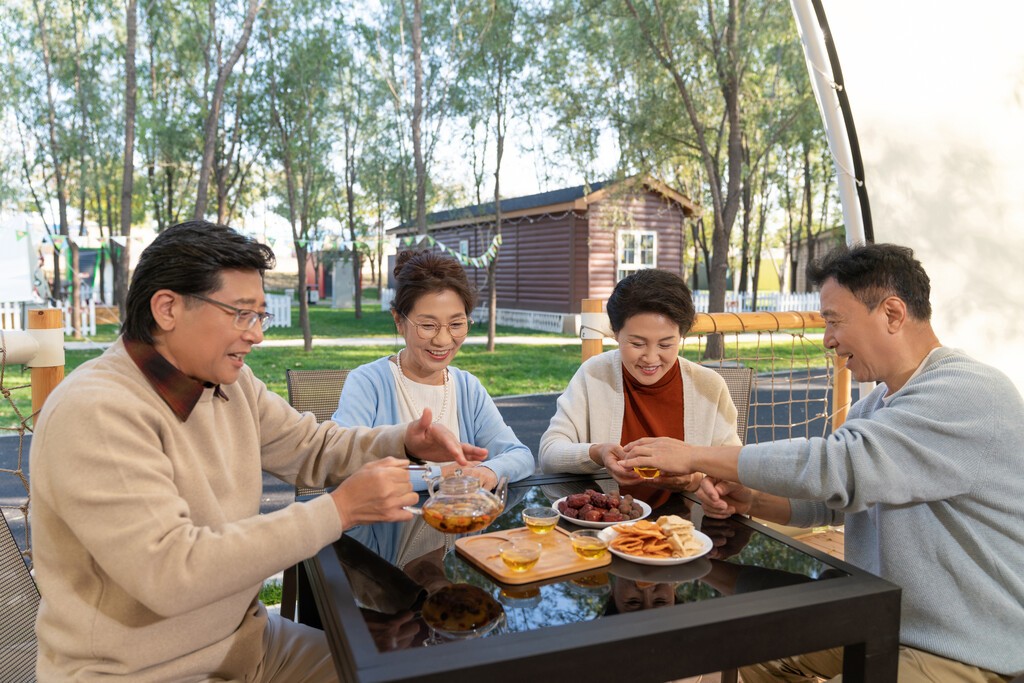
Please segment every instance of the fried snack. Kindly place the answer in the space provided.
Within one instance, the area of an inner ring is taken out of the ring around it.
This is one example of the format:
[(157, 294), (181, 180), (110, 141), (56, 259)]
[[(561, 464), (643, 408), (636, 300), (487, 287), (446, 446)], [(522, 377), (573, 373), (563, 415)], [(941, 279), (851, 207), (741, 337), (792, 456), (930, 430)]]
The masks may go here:
[(671, 556), (676, 557), (686, 557), (697, 554), (704, 545), (693, 535), (694, 526), (691, 522), (675, 515), (658, 517), (657, 525), (663, 532), (671, 549)]
[(671, 557), (672, 550), (667, 538), (661, 529), (657, 524), (645, 520), (641, 520), (633, 524), (614, 526), (619, 535), (611, 542), (611, 547), (626, 554), (644, 557), (663, 558)]

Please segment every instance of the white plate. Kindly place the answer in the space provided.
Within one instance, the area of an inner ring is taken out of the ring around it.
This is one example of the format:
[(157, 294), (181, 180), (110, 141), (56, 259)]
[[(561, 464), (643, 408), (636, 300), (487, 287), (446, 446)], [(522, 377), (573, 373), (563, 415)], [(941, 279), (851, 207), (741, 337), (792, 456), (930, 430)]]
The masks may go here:
[(607, 528), (601, 531), (599, 535), (609, 543), (609, 550), (613, 555), (632, 562), (656, 566), (675, 565), (690, 562), (707, 554), (713, 547), (713, 543), (710, 537), (697, 530), (692, 531), (694, 535), (702, 544), (702, 548), (698, 553), (685, 557), (674, 557), (664, 558), (644, 557), (627, 554), (611, 547), (611, 543), (619, 532), (612, 528)]
[(633, 522), (648, 517), (652, 511), (651, 507), (646, 503), (637, 499), (633, 500), (640, 505), (642, 510), (642, 515), (635, 519), (625, 520), (618, 522), (594, 522), (571, 518), (561, 513), (558, 508), (558, 504), (568, 497), (562, 497), (552, 503), (551, 507), (559, 512), (561, 518), (571, 523), (581, 526), (593, 528), (605, 528), (613, 526), (615, 524), (624, 524)]

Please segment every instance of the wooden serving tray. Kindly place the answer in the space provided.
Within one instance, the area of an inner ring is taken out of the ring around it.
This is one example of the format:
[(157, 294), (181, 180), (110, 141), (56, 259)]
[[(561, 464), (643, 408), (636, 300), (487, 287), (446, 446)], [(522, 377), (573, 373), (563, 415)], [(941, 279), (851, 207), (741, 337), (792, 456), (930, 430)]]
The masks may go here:
[[(586, 560), (578, 556), (572, 547), (568, 531), (558, 527), (548, 534), (536, 534), (524, 527), (459, 538), (454, 545), (459, 554), (478, 568), (501, 583), (509, 585), (532, 584), (563, 576), (589, 574), (612, 563), (612, 556), (609, 551), (600, 559)], [(498, 547), (503, 541), (524, 538), (541, 542), (543, 551), (537, 564), (525, 572), (513, 572), (505, 566), (498, 553)]]

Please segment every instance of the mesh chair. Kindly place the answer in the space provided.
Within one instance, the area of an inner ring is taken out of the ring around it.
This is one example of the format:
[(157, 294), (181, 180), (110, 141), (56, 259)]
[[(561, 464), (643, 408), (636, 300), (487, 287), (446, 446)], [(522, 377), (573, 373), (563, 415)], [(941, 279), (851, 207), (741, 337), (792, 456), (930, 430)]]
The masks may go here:
[(710, 367), (724, 379), (731, 398), (737, 410), (737, 431), (741, 444), (746, 443), (749, 414), (750, 396), (753, 377), (753, 368)]
[[(319, 423), (329, 420), (338, 407), (342, 388), (349, 370), (286, 370), (286, 381), (289, 403), (299, 412), (312, 412)], [(281, 616), (291, 620), (295, 619), (296, 595), (298, 588), (298, 566), (291, 566), (283, 572), (282, 583)], [(326, 491), (322, 488), (312, 488), (296, 486), (296, 496), (320, 495)]]
[[(725, 381), (730, 396), (737, 410), (737, 432), (741, 444), (746, 444), (751, 389), (753, 378), (753, 368), (719, 367), (711, 366)], [(730, 669), (720, 672), (720, 683), (735, 683), (738, 679), (738, 669)]]
[(40, 596), (4, 516), (0, 513), (0, 581), (0, 659), (5, 680), (34, 681), (37, 645), (34, 627)]
[[(286, 380), (289, 402), (297, 411), (313, 413), (318, 422), (329, 421), (337, 409), (343, 385), (349, 370), (286, 370)], [(321, 488), (296, 487), (296, 496), (317, 495), (325, 491)]]

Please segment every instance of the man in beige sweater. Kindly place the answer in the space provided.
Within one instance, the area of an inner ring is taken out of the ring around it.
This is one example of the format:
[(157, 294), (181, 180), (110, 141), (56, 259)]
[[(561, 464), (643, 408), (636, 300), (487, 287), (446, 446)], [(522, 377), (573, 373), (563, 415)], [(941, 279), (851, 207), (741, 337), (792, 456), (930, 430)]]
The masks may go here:
[[(344, 429), (297, 412), (265, 386), (243, 362), (267, 324), (262, 276), (275, 263), (272, 251), (226, 227), (195, 220), (167, 229), (144, 251), (133, 276), (121, 338), (101, 356), (77, 368), (49, 397), (38, 419), (31, 451), (32, 530), (36, 575), (42, 598), (37, 621), (39, 681), (114, 679), (137, 681), (335, 681), (334, 669), (322, 632), (269, 615), (257, 598), (263, 579), (316, 553), (355, 524), (411, 518), (404, 507), (418, 502), (410, 482), (407, 456), (436, 461), (482, 460), (486, 452), (463, 443), (425, 414), (420, 421), (394, 427)], [(331, 493), (264, 515), (259, 514), (263, 471), (299, 486), (338, 486)]]

